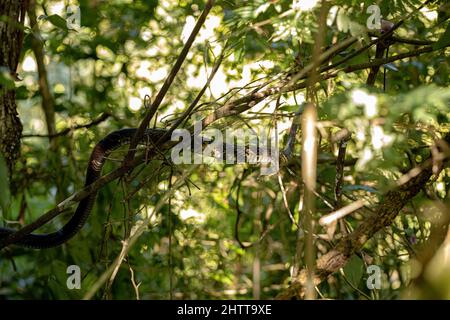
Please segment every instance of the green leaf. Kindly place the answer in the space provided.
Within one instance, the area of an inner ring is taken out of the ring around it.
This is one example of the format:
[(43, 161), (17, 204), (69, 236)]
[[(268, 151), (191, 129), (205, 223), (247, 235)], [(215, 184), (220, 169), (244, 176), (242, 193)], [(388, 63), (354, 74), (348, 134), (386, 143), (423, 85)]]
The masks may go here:
[(2, 192), (0, 192), (0, 206), (4, 214), (5, 213), (6, 213), (10, 205), (10, 200), (9, 179), (8, 170), (6, 162), (3, 156), (0, 153), (0, 190), (2, 190)]
[(355, 22), (351, 21), (349, 23), (349, 27), (350, 33), (351, 35), (356, 36), (361, 35), (365, 30), (365, 28), (361, 25)]
[(280, 107), (279, 110), (289, 112), (297, 112), (299, 108), (299, 106), (295, 105), (287, 105)]
[(337, 24), (338, 30), (346, 33), (349, 30), (351, 22), (350, 18), (341, 10), (338, 13), (336, 22)]
[(68, 31), (67, 22), (65, 19), (60, 16), (56, 14), (55, 14), (48, 16), (46, 19), (55, 26), (65, 31)]
[(344, 268), (344, 272), (346, 277), (350, 283), (351, 283), (356, 287), (358, 287), (358, 285), (363, 275), (364, 271), (364, 265), (362, 259), (355, 255), (349, 260), (349, 261)]
[(269, 7), (270, 7), (271, 3), (269, 2), (265, 3), (264, 3), (257, 8), (255, 12), (255, 15), (256, 17), (260, 15), (259, 14), (266, 12)]
[(450, 45), (450, 24), (448, 24), (446, 30), (439, 40), (432, 46), (434, 50), (436, 50), (441, 49)]

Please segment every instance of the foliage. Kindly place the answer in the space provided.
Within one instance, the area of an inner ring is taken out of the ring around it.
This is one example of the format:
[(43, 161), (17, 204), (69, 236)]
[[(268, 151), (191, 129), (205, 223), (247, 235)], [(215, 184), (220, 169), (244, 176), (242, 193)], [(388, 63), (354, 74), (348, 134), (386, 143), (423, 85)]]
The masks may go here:
[[(287, 285), (296, 262), (304, 267), (304, 260), (296, 261), (297, 228), (288, 217), (289, 210), (297, 221), (302, 208), (301, 170), (295, 164), (282, 172), (283, 192), (277, 176), (261, 176), (258, 168), (246, 165), (203, 164), (196, 169), (157, 213), (152, 210), (170, 187), (168, 180), (180, 178), (190, 165), (178, 166), (173, 173), (165, 161), (153, 160), (147, 165), (138, 167), (131, 175), (102, 187), (88, 222), (77, 236), (61, 247), (39, 251), (11, 247), (0, 255), (0, 297), (10, 299), (42, 298), (47, 299), (78, 299), (84, 296), (118, 255), (132, 227), (149, 218), (151, 223), (131, 249), (111, 286), (103, 286), (94, 298), (125, 299), (148, 299), (179, 299), (272, 298)], [(43, 40), (51, 92), (54, 97), (57, 131), (89, 123), (106, 112), (112, 116), (97, 125), (69, 132), (57, 138), (57, 150), (53, 149), (46, 137), (27, 137), (22, 140), (22, 156), (13, 174), (10, 197), (4, 164), (0, 156), (0, 204), (4, 222), (30, 223), (83, 186), (86, 167), (93, 146), (109, 132), (126, 127), (137, 127), (144, 116), (144, 96), (155, 96), (182, 48), (196, 18), (200, 16), (205, 2), (196, 0), (108, 1), (71, 1), (48, 0), (38, 1), (37, 12), (39, 29)], [(342, 71), (334, 78), (322, 81), (316, 92), (321, 136), (315, 220), (333, 211), (336, 170), (333, 161), (320, 161), (337, 157), (337, 148), (329, 138), (341, 128), (346, 128), (354, 134), (348, 145), (346, 159), (356, 161), (344, 170), (344, 205), (361, 198), (371, 205), (344, 218), (345, 232), (350, 232), (371, 213), (370, 206), (383, 201), (382, 195), (406, 172), (428, 157), (434, 141), (449, 131), (450, 101), (450, 65), (448, 44), (449, 22), (436, 22), (441, 3), (433, 2), (414, 14), (409, 15), (422, 1), (377, 1), (385, 18), (393, 21), (406, 20), (396, 33), (399, 37), (434, 41), (435, 51), (393, 62), (389, 70), (382, 68), (375, 88), (366, 86), (367, 69), (349, 73)], [(199, 105), (186, 123), (186, 128), (229, 99), (244, 96), (265, 80), (277, 81), (314, 60), (313, 51), (318, 24), (319, 5), (307, 10), (292, 8), (292, 0), (266, 1), (241, 1), (227, 0), (215, 5), (157, 114), (156, 126), (168, 128), (195, 98), (222, 52), (225, 58)], [(399, 298), (409, 294), (424, 297), (450, 298), (450, 282), (433, 282), (437, 289), (424, 294), (410, 291), (418, 267), (417, 252), (429, 239), (433, 221), (429, 214), (443, 203), (448, 210), (450, 170), (446, 167), (431, 184), (403, 209), (393, 224), (370, 239), (340, 273), (336, 273), (318, 287), (322, 297), (340, 299)], [(47, 134), (36, 64), (32, 49), (32, 33), (27, 29), (19, 72), (22, 81), (13, 83), (8, 74), (0, 73), (0, 83), (16, 86), (19, 111), (25, 134)], [(275, 121), (279, 124), (281, 146), (286, 143), (291, 122), (306, 96), (302, 89), (267, 98), (244, 113), (215, 122), (213, 128), (272, 127)], [(325, 42), (328, 47), (364, 30), (367, 17), (366, 9), (373, 1), (334, 0), (329, 16)], [(326, 253), (344, 233), (340, 226), (333, 239), (326, 239), (327, 229), (315, 224), (317, 257)], [(383, 270), (383, 287), (378, 290), (368, 290), (366, 267), (373, 263)], [(67, 265), (79, 265), (83, 273), (82, 289), (67, 290)], [(81, 29), (67, 29), (65, 8), (69, 3), (81, 6)], [(104, 172), (117, 168), (127, 151), (125, 146), (111, 155)], [(335, 63), (369, 42), (370, 38), (365, 34), (353, 47), (333, 57), (330, 63)], [(242, 249), (235, 238), (237, 207), (242, 212), (238, 230), (240, 240), (253, 247)], [(390, 56), (411, 50), (411, 45), (399, 43), (390, 47)], [(365, 52), (345, 62), (342, 67), (370, 61)], [(59, 228), (67, 218), (67, 213), (39, 231)], [(301, 137), (298, 133), (293, 157), (299, 157)], [(383, 91), (383, 73), (386, 72), (386, 86)], [(287, 207), (282, 197), (287, 194)]]

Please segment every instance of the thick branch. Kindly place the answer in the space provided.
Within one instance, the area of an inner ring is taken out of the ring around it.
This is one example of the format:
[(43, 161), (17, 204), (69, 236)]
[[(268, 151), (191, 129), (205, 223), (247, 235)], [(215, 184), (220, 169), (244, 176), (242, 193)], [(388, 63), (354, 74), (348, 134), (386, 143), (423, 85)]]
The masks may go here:
[[(228, 102), (203, 119), (203, 129), (207, 126), (221, 118), (236, 115), (246, 111), (265, 99), (281, 92), (290, 92), (301, 89), (303, 89), (308, 85), (305, 81), (293, 84), (285, 87), (286, 81), (282, 80), (277, 84), (264, 90), (258, 91), (256, 90), (240, 98), (232, 100)], [(375, 66), (380, 66), (392, 62), (410, 57), (418, 56), (423, 53), (427, 53), (435, 51), (431, 46), (409, 51), (405, 53), (394, 55), (386, 59), (377, 59), (373, 61), (365, 63), (352, 65), (339, 69), (329, 73), (322, 72), (322, 75), (315, 81), (317, 82), (336, 77), (340, 71), (348, 73), (371, 68)], [(305, 79), (307, 75), (305, 75), (300, 79)]]
[[(317, 286), (319, 284), (331, 274), (337, 271), (345, 265), (353, 254), (361, 249), (363, 245), (379, 231), (385, 227), (390, 226), (400, 211), (426, 184), (430, 179), (433, 173), (432, 166), (432, 159), (428, 158), (424, 163), (419, 174), (411, 178), (406, 182), (387, 192), (380, 203), (374, 211), (375, 213), (362, 222), (353, 232), (341, 239), (335, 247), (330, 251), (316, 260), (316, 271), (314, 282)], [(307, 270), (302, 270), (289, 287), (278, 295), (276, 299), (294, 299), (303, 298), (307, 276)], [(450, 134), (447, 134), (444, 138), (446, 142), (450, 144)]]
[(53, 139), (56, 137), (55, 106), (54, 98), (51, 92), (48, 80), (48, 75), (46, 66), (44, 60), (45, 55), (44, 50), (44, 46), (42, 38), (40, 34), (36, 16), (36, 0), (30, 0), (29, 4), (28, 15), (30, 19), (30, 25), (33, 31), (31, 41), (32, 50), (35, 56), (38, 70), (38, 80), (39, 88), (42, 98), (42, 108), (44, 112), (47, 128), (48, 136), (51, 143), (51, 147), (54, 152), (57, 148), (56, 139)]
[[(8, 70), (12, 78), (17, 78), (16, 72), (23, 42), (25, 14), (27, 6), (27, 0), (1, 0), (0, 4), (0, 68)], [(17, 107), (15, 99), (16, 95), (13, 84), (10, 87), (5, 84), (0, 85), (0, 156), (4, 157), (8, 166), (10, 175), (16, 160), (20, 154), (20, 138), (22, 130), (22, 126), (17, 111)]]
[[(104, 176), (91, 185), (76, 193), (62, 202), (55, 208), (49, 211), (39, 219), (33, 223), (21, 229), (0, 242), (0, 249), (15, 242), (52, 219), (61, 213), (67, 208), (84, 198), (91, 193), (97, 191), (106, 184), (126, 174), (128, 170), (135, 167), (144, 161), (144, 155), (136, 158), (126, 166), (121, 167)], [(287, 80), (280, 80), (278, 84), (270, 88), (258, 92), (258, 89), (238, 99), (231, 100), (208, 116), (203, 119), (203, 128), (222, 118), (242, 113), (270, 96), (284, 92), (290, 92), (307, 87), (305, 81), (287, 86)], [(349, 66), (333, 72), (320, 75), (316, 82), (317, 82), (338, 76), (337, 75), (339, 70), (347, 73), (370, 68), (376, 65), (381, 65), (409, 57), (420, 55), (422, 53), (430, 52), (434, 51), (432, 47), (425, 47), (425, 48), (414, 50), (384, 59), (376, 60), (368, 63)], [(330, 55), (335, 54), (336, 50), (332, 49), (322, 55), (323, 61), (327, 61)], [(353, 36), (344, 44), (339, 46), (340, 49), (349, 45), (354, 41)], [(176, 144), (174, 141), (166, 144), (164, 148), (169, 148)], [(148, 160), (151, 155), (147, 154), (145, 159)], [(156, 148), (161, 147), (157, 143)], [(161, 141), (162, 145), (165, 142)]]
[[(427, 40), (420, 40), (405, 38), (393, 35), (390, 39), (392, 42), (399, 43), (403, 43), (405, 44), (425, 46), (426, 45), (432, 45), (436, 42), (435, 41)], [(375, 37), (379, 37), (382, 35), (378, 32), (370, 31), (367, 33), (371, 36)]]

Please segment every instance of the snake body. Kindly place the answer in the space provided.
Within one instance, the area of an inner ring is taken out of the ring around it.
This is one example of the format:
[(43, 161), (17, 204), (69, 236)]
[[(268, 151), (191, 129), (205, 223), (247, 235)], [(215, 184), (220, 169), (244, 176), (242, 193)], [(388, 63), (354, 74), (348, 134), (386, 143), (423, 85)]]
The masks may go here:
[[(75, 212), (69, 221), (59, 230), (51, 233), (43, 234), (29, 234), (17, 242), (16, 245), (37, 249), (49, 248), (59, 246), (70, 239), (82, 228), (90, 214), (96, 199), (97, 192), (95, 191), (79, 202)], [(119, 147), (130, 143), (137, 130), (134, 128), (128, 128), (115, 131), (109, 134), (96, 144), (91, 154), (87, 169), (85, 181), (85, 186), (92, 184), (101, 176), (101, 172), (107, 156), (113, 151)], [(147, 129), (144, 134), (141, 143), (155, 143), (166, 131), (162, 129)], [(0, 241), (15, 231), (14, 229), (0, 227)]]
[[(95, 202), (97, 191), (94, 191), (85, 198), (80, 201), (75, 212), (67, 223), (60, 229), (52, 233), (40, 234), (31, 233), (25, 236), (15, 243), (17, 245), (35, 249), (42, 249), (54, 247), (61, 245), (73, 237), (82, 228), (90, 214)], [(90, 185), (100, 178), (103, 166), (108, 156), (111, 152), (124, 145), (129, 144), (137, 132), (138, 128), (128, 128), (115, 131), (109, 134), (97, 143), (91, 153), (86, 173), (85, 183), (85, 187)], [(271, 161), (272, 156), (268, 157), (262, 153), (259, 149), (254, 149), (247, 146), (239, 146), (233, 154), (233, 163), (239, 163), (240, 159), (245, 159), (254, 161), (250, 163)], [(167, 131), (163, 129), (146, 129), (139, 143), (140, 144), (149, 144), (156, 143)], [(231, 145), (220, 141), (215, 145), (212, 140), (203, 138), (201, 143), (203, 146), (211, 144), (217, 148), (212, 150), (218, 158), (223, 159), (224, 155), (224, 151), (233, 150), (236, 145)], [(0, 227), (0, 240), (4, 239), (16, 231), (10, 228)], [(201, 150), (195, 150), (194, 139), (190, 139), (190, 149), (196, 152)]]

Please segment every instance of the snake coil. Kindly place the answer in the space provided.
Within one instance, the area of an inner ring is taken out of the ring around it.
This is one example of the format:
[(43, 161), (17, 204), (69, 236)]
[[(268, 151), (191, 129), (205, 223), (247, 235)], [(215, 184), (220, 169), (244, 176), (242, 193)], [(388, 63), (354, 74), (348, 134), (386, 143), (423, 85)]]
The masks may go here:
[[(29, 234), (17, 242), (16, 245), (37, 249), (41, 249), (55, 247), (60, 245), (72, 238), (83, 226), (89, 216), (95, 202), (97, 191), (94, 191), (85, 198), (80, 201), (75, 212), (69, 221), (60, 229), (52, 233), (42, 234)], [(101, 172), (107, 156), (113, 151), (121, 146), (130, 143), (137, 130), (134, 128), (128, 128), (115, 131), (109, 134), (103, 139), (97, 143), (91, 154), (87, 169), (85, 181), (85, 186), (92, 184), (101, 176)], [(147, 129), (144, 134), (141, 143), (144, 144), (151, 142), (156, 142), (166, 131), (162, 129)], [(13, 229), (0, 227), (0, 240), (5, 238), (16, 230)]]

